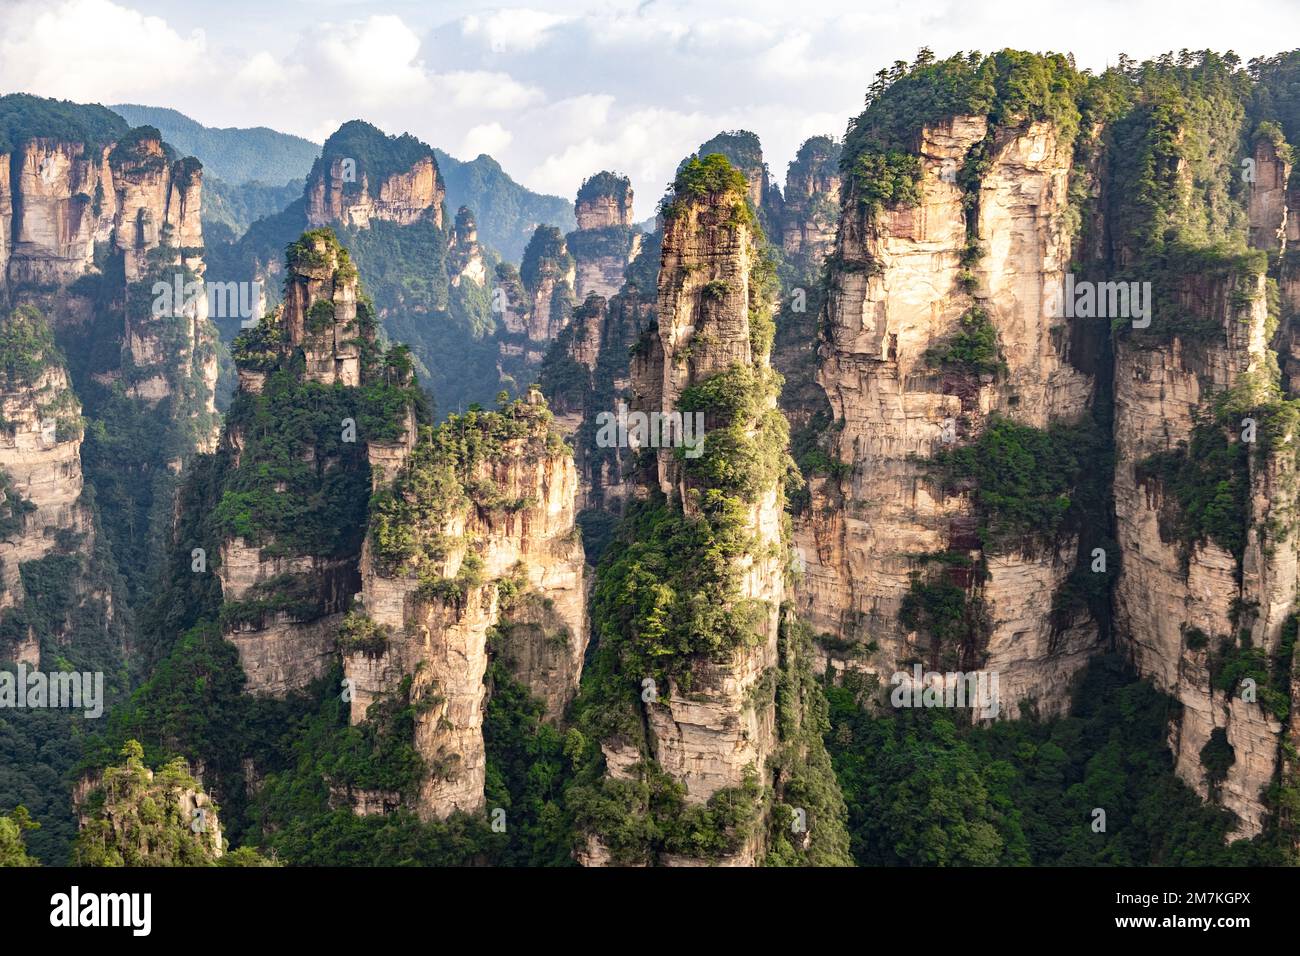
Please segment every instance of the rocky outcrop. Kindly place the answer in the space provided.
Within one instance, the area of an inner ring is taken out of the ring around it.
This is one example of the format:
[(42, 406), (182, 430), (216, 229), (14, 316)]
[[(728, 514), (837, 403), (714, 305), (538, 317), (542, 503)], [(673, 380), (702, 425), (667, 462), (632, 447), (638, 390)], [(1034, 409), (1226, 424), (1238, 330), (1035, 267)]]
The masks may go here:
[(361, 348), (364, 342), (357, 320), (358, 279), (356, 270), (326, 235), (309, 234), (290, 250), (290, 272), (285, 285), (284, 302), (277, 308), (276, 323), (287, 334), (290, 343), (301, 348), (305, 359), (306, 380), (355, 387), (361, 384)]
[[(1055, 316), (1048, 303), (1070, 260), (1070, 239), (1064, 216), (1073, 148), (1049, 122), (991, 131), (984, 116), (958, 116), (920, 131), (918, 202), (874, 211), (851, 188), (846, 192), (825, 315), (830, 329), (818, 376), (835, 416), (829, 444), (843, 474), (811, 480), (811, 506), (796, 535), (804, 573), (797, 605), (818, 632), (861, 645), (852, 665), (887, 677), (929, 647), (925, 635), (906, 628), (899, 616), (923, 556), (952, 551), (981, 557), (969, 495), (944, 495), (924, 463), (947, 445), (971, 442), (994, 414), (1037, 428), (1080, 419), (1088, 410), (1093, 380), (1071, 363), (1069, 321)], [(1019, 700), (1035, 698), (1041, 712), (1061, 713), (1068, 705), (1070, 677), (1081, 667), (1096, 641), (1097, 629), (1086, 620), (1054, 625), (1045, 595), (1058, 587), (1073, 565), (1073, 542), (1067, 540), (1043, 553), (990, 553), (981, 595), (973, 578), (956, 575), (957, 582), (989, 609), (988, 636), (979, 653), (962, 661), (967, 670), (997, 667), (1011, 717)], [(993, 327), (1001, 369), (954, 367), (934, 360), (974, 314)], [(946, 171), (961, 166), (971, 149), (987, 142), (988, 163), (968, 214), (962, 189)]]
[(526, 298), (526, 312), (522, 317), (524, 324), (522, 329), (507, 326), (511, 332), (525, 332), (529, 343), (549, 343), (569, 321), (574, 282), (574, 261), (561, 234), (554, 227), (539, 226), (525, 251), (525, 255), (520, 268), (520, 275)]
[(462, 205), (457, 211), (452, 238), (448, 252), (448, 269), (452, 286), (459, 286), (462, 280), (467, 280), (481, 287), (487, 285), (487, 271), (481, 247), (478, 240), (477, 226), (472, 211)]
[(569, 451), (550, 426), (550, 416), (538, 392), (495, 413), (469, 412), (423, 433), (389, 482), (378, 488), (361, 565), (362, 587), (351, 633), (366, 636), (344, 641), (345, 673), (353, 688), (352, 721), (362, 721), (375, 703), (410, 678), (409, 694), (418, 702), (414, 745), (427, 766), (414, 803), (425, 819), (482, 809), (485, 759), (482, 726), (487, 690), (483, 681), (490, 655), (500, 655), (517, 679), (546, 704), (547, 718), (558, 719), (576, 689), (587, 638), (583, 553), (573, 524), (577, 478)]
[(602, 171), (584, 181), (576, 197), (575, 212), (579, 231), (599, 230), (614, 227), (629, 228), (633, 223), (633, 194), (629, 178), (606, 171)]
[(368, 228), (372, 221), (386, 221), (404, 225), (427, 220), (441, 227), (445, 190), (432, 152), (411, 157), (411, 163), (401, 168), (387, 168), (358, 148), (358, 155), (341, 155), (351, 147), (350, 127), (367, 125), (353, 122), (343, 126), (327, 143), (308, 180), (306, 191), (307, 224), (313, 228), (337, 223), (356, 228)]
[(638, 253), (642, 234), (632, 226), (632, 188), (628, 178), (604, 171), (584, 181), (578, 193), (575, 206), (579, 228), (566, 237), (568, 251), (572, 254), (575, 265), (573, 288), (576, 297), (581, 300), (592, 294), (611, 297), (622, 287), (624, 270)]
[(1283, 251), (1288, 234), (1289, 209), (1287, 199), (1287, 191), (1292, 165), (1288, 158), (1279, 154), (1279, 148), (1288, 149), (1283, 141), (1276, 140), (1264, 135), (1258, 135), (1255, 140), (1253, 153), (1249, 160), (1249, 175), (1248, 222), (1250, 247), (1271, 252)]
[(174, 160), (153, 128), (144, 127), (130, 132), (115, 144), (100, 146), (54, 138), (31, 138), (0, 160), (9, 173), (0, 189), (0, 213), (8, 227), (0, 257), (5, 284), (14, 287), (32, 286), (40, 289), (68, 284), (94, 268), (95, 243), (110, 240), (123, 253), (127, 281), (137, 280), (147, 271), (149, 253), (163, 243), (177, 248), (180, 260), (192, 268), (200, 267), (203, 242), (200, 223), (201, 169), (194, 159)]
[(788, 167), (784, 195), (781, 242), (787, 255), (802, 255), (820, 259), (825, 257), (833, 245), (839, 215), (841, 180), (839, 168), (840, 144), (825, 135), (806, 140)]
[[(1240, 836), (1259, 834), (1267, 813), (1264, 791), (1275, 775), (1281, 725), (1271, 712), (1266, 681), (1246, 691), (1239, 681), (1218, 679), (1226, 665), (1257, 647), (1271, 660), (1278, 652), (1284, 623), (1295, 607), (1297, 564), (1292, 535), (1296, 438), (1289, 424), (1263, 425), (1266, 415), (1252, 410), (1268, 403), (1267, 301), (1262, 257), (1179, 277), (1170, 305), (1181, 315), (1195, 315), (1205, 323), (1204, 331), (1168, 330), (1164, 335), (1122, 335), (1117, 344), (1115, 382), (1115, 503), (1122, 567), (1115, 593), (1116, 628), (1128, 637), (1138, 669), (1182, 704), (1182, 714), (1170, 730), (1177, 774), (1204, 797), (1214, 796), (1237, 815)], [(1250, 425), (1258, 416), (1263, 430), (1242, 474), (1217, 474), (1214, 480), (1243, 482), (1245, 513), (1224, 518), (1244, 536), (1239, 554), (1219, 526), (1211, 537), (1179, 534), (1182, 506), (1170, 486), (1170, 468), (1192, 455), (1208, 456), (1214, 434), (1256, 441)], [(1223, 737), (1234, 756), (1221, 780), (1213, 777), (1204, 754), (1215, 735)], [(1153, 315), (1153, 331), (1172, 322), (1175, 315)]]
[[(233, 532), (222, 540), (216, 571), (223, 585), (222, 630), (239, 651), (250, 694), (280, 697), (302, 689), (325, 674), (337, 657), (337, 636), (342, 617), (360, 586), (357, 552), (333, 554), (308, 551), (269, 532), (251, 537)], [(233, 348), (249, 413), (265, 400), (261, 396), (266, 376), (274, 371), (300, 367), (303, 382), (357, 389), (365, 377), (362, 352), (376, 349), (374, 315), (360, 313), (357, 272), (347, 253), (328, 229), (306, 233), (286, 252), (287, 279), (284, 302), (238, 339)], [(292, 442), (296, 459), (311, 464), (324, 508), (331, 508), (325, 488), (328, 482), (341, 482), (366, 464), (367, 420), (358, 412), (294, 432), (284, 440)], [(230, 481), (237, 481), (240, 470), (257, 474), (272, 465), (261, 457), (276, 452), (257, 443), (266, 435), (249, 435), (249, 414), (231, 416), (222, 439), (222, 455), (230, 462)], [(268, 477), (271, 486), (262, 493), (306, 495), (308, 491)], [(392, 439), (375, 435), (379, 460), (391, 457)], [(413, 432), (414, 424), (408, 409), (396, 440)], [(329, 522), (347, 521), (347, 515), (339, 514), (317, 520)], [(342, 440), (324, 443), (323, 428)], [(348, 509), (358, 515), (365, 512), (352, 501)], [(291, 527), (282, 532), (297, 539)]]
[[(92, 515), (82, 499), (83, 483), (80, 452), (82, 437), (81, 405), (71, 388), (46, 320), (32, 306), (19, 307), (0, 323), (0, 340), (11, 363), (0, 375), (0, 527), (0, 610), (21, 605), (28, 599), (20, 569), (26, 564), (67, 549), (58, 542), (71, 533), (88, 552), (92, 550), (95, 531)], [(34, 663), (41, 642), (59, 637), (51, 634), (29, 634), (30, 648), (0, 645), (0, 660), (14, 660), (21, 656)]]
[(772, 183), (767, 165), (764, 161), (759, 137), (746, 129), (721, 132), (700, 146), (694, 155), (702, 159), (711, 154), (719, 154), (725, 157), (731, 165), (742, 173), (748, 185), (748, 200), (757, 213), (760, 224), (769, 240), (775, 244), (779, 244), (782, 231), (780, 226), (783, 202), (780, 190)]
[(542, 225), (537, 228), (528, 244), (518, 272), (505, 263), (498, 266), (493, 294), (493, 308), (502, 323), (498, 331), (498, 376), (503, 385), (522, 391), (534, 382), (549, 346), (571, 321), (574, 303), (575, 263), (562, 234), (555, 227)]
[[(218, 371), (215, 331), (208, 320), (209, 289), (204, 285), (203, 237), (201, 227), (202, 167), (194, 158), (178, 158), (151, 126), (121, 131), (108, 141), (89, 141), (80, 132), (106, 122), (95, 107), (66, 106), (69, 124), (60, 135), (31, 136), (0, 156), (0, 165), (8, 171), (0, 188), (0, 212), (5, 238), (0, 241), (0, 284), (14, 302), (27, 302), (42, 308), (68, 343), (74, 366), (87, 367), (100, 384), (122, 386), (127, 396), (151, 406), (170, 398), (176, 426), (188, 433), (180, 451), (211, 450), (216, 439), (215, 386)], [(97, 343), (95, 327), (110, 310), (121, 310), (121, 342)], [(31, 121), (34, 128), (58, 132), (51, 117)], [(118, 349), (120, 362), (104, 361), (105, 347)], [(34, 101), (26, 108), (40, 116), (43, 101)], [(120, 273), (108, 264), (110, 256), (120, 256)], [(74, 352), (79, 347), (95, 353), (90, 361)], [(125, 287), (108, 288), (120, 274), (125, 277)], [(178, 470), (182, 461), (174, 457), (166, 466)]]
[[(768, 790), (760, 783), (778, 746), (772, 677), (777, 661), (780, 608), (784, 595), (783, 488), (772, 455), (783, 461), (784, 431), (777, 425), (775, 373), (770, 369), (764, 329), (773, 308), (770, 292), (751, 280), (760, 255), (743, 180), (724, 162), (716, 175), (731, 178), (731, 185), (694, 190), (690, 177), (701, 175), (699, 166), (684, 166), (673, 202), (665, 208), (662, 253), (658, 277), (657, 326), (645, 331), (632, 370), (633, 410), (668, 415), (698, 409), (699, 396), (721, 389), (733, 402), (701, 414), (725, 439), (706, 429), (700, 450), (707, 458), (709, 442), (717, 441), (737, 455), (751, 454), (758, 463), (752, 485), (713, 487), (708, 473), (693, 466), (700, 456), (684, 457), (680, 442), (654, 440), (644, 452), (653, 461), (647, 478), (663, 493), (667, 512), (742, 545), (728, 552), (718, 572), (741, 620), (734, 642), (725, 641), (711, 653), (698, 653), (648, 680), (638, 703), (644, 738), (640, 746), (615, 737), (602, 742), (606, 771), (611, 777), (661, 773), (681, 788), (686, 807), (700, 806), (725, 793), (751, 808), (751, 829), (714, 860), (721, 865), (755, 865), (764, 855)], [(580, 860), (591, 866), (610, 861), (600, 834), (591, 834)], [(691, 865), (697, 855), (675, 849), (654, 854), (660, 865)], [(716, 559), (687, 552), (671, 558), (684, 563)], [(643, 675), (623, 675), (644, 688)]]
[(561, 431), (572, 441), (579, 478), (578, 507), (590, 561), (597, 561), (614, 517), (622, 514), (629, 500), (643, 495), (645, 490), (633, 473), (636, 451), (608, 440), (608, 422), (629, 411), (632, 403), (631, 378), (632, 350), (643, 349), (642, 335), (653, 334), (661, 235), (655, 232), (646, 239), (633, 263), (625, 271), (625, 279), (618, 293), (608, 300), (593, 293), (574, 311), (572, 321), (553, 342), (541, 367), (540, 383)]

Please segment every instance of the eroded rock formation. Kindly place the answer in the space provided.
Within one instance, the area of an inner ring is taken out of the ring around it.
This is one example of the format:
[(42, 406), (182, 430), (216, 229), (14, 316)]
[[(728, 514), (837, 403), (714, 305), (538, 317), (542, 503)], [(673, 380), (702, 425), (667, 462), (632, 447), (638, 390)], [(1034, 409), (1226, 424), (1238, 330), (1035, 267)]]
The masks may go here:
[(570, 452), (554, 431), (539, 392), (494, 413), (466, 413), (422, 434), (394, 458), (372, 464), (379, 487), (361, 565), (362, 583), (358, 609), (344, 644), (345, 672), (353, 687), (352, 722), (364, 720), (373, 703), (411, 679), (405, 693), (419, 703), (414, 745), (430, 769), (419, 785), (416, 806), (422, 817), (436, 818), (483, 809), (485, 757), (482, 724), (488, 691), (484, 679), (490, 655), (500, 655), (518, 680), (545, 703), (547, 718), (558, 719), (578, 685), (587, 638), (583, 553), (573, 522), (577, 480)]

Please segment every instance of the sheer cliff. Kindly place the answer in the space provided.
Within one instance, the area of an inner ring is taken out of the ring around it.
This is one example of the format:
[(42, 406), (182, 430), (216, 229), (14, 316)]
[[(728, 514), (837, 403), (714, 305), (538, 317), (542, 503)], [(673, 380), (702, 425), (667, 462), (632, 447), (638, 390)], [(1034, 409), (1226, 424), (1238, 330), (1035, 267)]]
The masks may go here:
[[(832, 798), (808, 807), (792, 804), (829, 765), (819, 737), (816, 698), (801, 681), (807, 645), (784, 607), (787, 544), (782, 514), (787, 467), (785, 423), (775, 404), (781, 379), (770, 366), (774, 278), (743, 175), (718, 153), (685, 163), (661, 212), (664, 228), (655, 323), (643, 332), (632, 370), (633, 408), (639, 412), (702, 418), (703, 433), (670, 427), (630, 441), (651, 496), (626, 516), (598, 574), (593, 615), (598, 643), (597, 661), (579, 702), (580, 726), (592, 749), (590, 765), (571, 798), (588, 841), (579, 858), (587, 864), (750, 865), (768, 858), (844, 859), (842, 805)], [(806, 829), (783, 826), (799, 814), (811, 821)]]
[(1198, 794), (1233, 811), (1237, 835), (1254, 836), (1281, 818), (1279, 759), (1286, 751), (1296, 578), (1293, 530), (1294, 413), (1284, 396), (1275, 343), (1289, 347), (1273, 275), (1286, 275), (1288, 151), (1255, 110), (1246, 74), (1218, 57), (1124, 65), (1101, 76), (1077, 73), (1065, 59), (1005, 52), (984, 58), (925, 59), (881, 77), (845, 140), (840, 228), (831, 256), (818, 375), (833, 413), (806, 437), (816, 463), (794, 533), (804, 566), (795, 603), (818, 631), (823, 667), (877, 686), (913, 665), (998, 675), (998, 717), (1065, 713), (1087, 660), (1114, 643), (1152, 683), (1179, 703), (1168, 728), (1175, 771)]

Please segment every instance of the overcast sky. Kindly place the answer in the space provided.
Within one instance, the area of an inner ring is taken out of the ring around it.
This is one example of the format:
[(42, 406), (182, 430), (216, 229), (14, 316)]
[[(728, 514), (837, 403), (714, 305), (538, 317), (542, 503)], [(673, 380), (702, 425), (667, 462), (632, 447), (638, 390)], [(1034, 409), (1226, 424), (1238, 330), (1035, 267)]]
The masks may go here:
[(584, 177), (605, 167), (630, 174), (635, 184), (638, 217), (648, 216), (680, 158), (720, 129), (747, 128), (757, 132), (778, 182), (802, 139), (821, 132), (841, 136), (875, 71), (928, 45), (941, 57), (960, 50), (1011, 48), (1073, 52), (1080, 66), (1103, 69), (1122, 52), (1139, 59), (1178, 48), (1234, 50), (1245, 60), (1300, 45), (1300, 4), (1293, 0), (1032, 0), (645, 0), (638, 2), (559, 0), (506, 8), (464, 0), (220, 0), (0, 0), (0, 89), (91, 102), (171, 106), (210, 126), (267, 126), (320, 141), (347, 119), (364, 118), (391, 133), (408, 131), (460, 158), (493, 154), (516, 179), (534, 189), (571, 197)]

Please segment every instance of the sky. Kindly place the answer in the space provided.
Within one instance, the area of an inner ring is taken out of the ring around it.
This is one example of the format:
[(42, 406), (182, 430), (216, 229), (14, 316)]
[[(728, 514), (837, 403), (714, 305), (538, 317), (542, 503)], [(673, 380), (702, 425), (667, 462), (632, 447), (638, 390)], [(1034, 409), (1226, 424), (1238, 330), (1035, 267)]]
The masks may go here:
[(409, 132), (461, 159), (490, 152), (516, 180), (537, 191), (572, 197), (583, 178), (605, 168), (632, 176), (638, 218), (650, 215), (680, 159), (719, 130), (743, 128), (759, 133), (773, 177), (780, 182), (801, 141), (817, 133), (841, 136), (876, 71), (927, 46), (941, 57), (962, 50), (1023, 49), (1074, 53), (1079, 66), (1102, 70), (1124, 53), (1139, 59), (1182, 48), (1233, 50), (1245, 60), (1300, 45), (1300, 4), (1292, 0), (1032, 0), (615, 0), (532, 2), (517, 6), (431, 0), (0, 0), (0, 92), (24, 92), (85, 102), (134, 103), (175, 108), (208, 126), (266, 126), (321, 142), (344, 121), (360, 117), (391, 133)]

